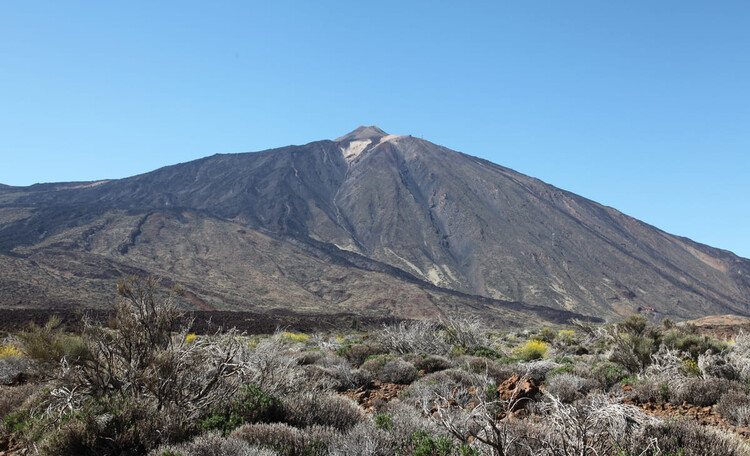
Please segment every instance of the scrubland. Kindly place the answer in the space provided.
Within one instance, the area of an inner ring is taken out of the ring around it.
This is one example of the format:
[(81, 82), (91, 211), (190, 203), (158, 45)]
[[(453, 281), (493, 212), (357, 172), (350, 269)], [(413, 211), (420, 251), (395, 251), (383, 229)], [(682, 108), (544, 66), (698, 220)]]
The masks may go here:
[(115, 314), (106, 321), (84, 320), (80, 331), (69, 332), (56, 320), (3, 336), (0, 354), (0, 450), (7, 454), (204, 456), (219, 455), (402, 455), (407, 456), (566, 455), (750, 455), (750, 335), (739, 333), (720, 339), (703, 334), (694, 327), (665, 320), (654, 324), (638, 314), (618, 323), (596, 325), (576, 320), (568, 327), (495, 331), (478, 321), (449, 318), (431, 321), (406, 321), (365, 332), (343, 328), (338, 332), (308, 334), (281, 330), (265, 336), (249, 335), (230, 329), (194, 335), (189, 319), (182, 318), (170, 297), (157, 294), (154, 281), (123, 280)]

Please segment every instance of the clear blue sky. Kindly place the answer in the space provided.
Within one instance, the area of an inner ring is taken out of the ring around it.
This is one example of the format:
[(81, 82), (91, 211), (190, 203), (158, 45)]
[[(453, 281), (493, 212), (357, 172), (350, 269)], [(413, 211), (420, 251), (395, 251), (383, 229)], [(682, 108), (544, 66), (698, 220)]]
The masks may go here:
[(673, 233), (750, 256), (750, 1), (643, 1), (373, 2), (129, 1), (10, 1), (0, 3), (0, 182), (11, 185), (123, 177), (217, 153), (252, 151), (340, 136), (358, 126), (374, 124), (393, 134), (411, 134), (504, 165), (607, 205)]

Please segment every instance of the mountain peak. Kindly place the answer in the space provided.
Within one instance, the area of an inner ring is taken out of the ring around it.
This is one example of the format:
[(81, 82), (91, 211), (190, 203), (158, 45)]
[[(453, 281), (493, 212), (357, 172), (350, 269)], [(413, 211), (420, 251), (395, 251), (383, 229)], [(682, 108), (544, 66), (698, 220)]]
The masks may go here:
[(387, 133), (378, 127), (373, 125), (374, 126), (360, 126), (356, 129), (349, 133), (343, 136), (336, 139), (335, 142), (341, 142), (359, 140), (380, 138), (388, 135)]

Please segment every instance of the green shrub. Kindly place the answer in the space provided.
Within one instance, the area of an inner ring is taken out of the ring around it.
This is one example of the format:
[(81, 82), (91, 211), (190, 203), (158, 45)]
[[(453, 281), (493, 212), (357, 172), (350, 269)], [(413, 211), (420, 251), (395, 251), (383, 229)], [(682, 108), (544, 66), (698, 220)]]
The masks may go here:
[(466, 354), (472, 355), (473, 356), (487, 358), (493, 360), (501, 358), (503, 354), (489, 347), (483, 346), (476, 346), (466, 350)]
[(636, 335), (640, 335), (644, 333), (645, 330), (648, 326), (648, 321), (646, 317), (638, 314), (634, 314), (627, 317), (627, 318), (624, 322), (618, 323), (618, 327), (621, 331)]
[(667, 346), (681, 351), (689, 355), (693, 360), (697, 360), (699, 356), (705, 353), (709, 350), (718, 353), (726, 349), (727, 345), (720, 341), (716, 340), (704, 335), (702, 336), (695, 334), (685, 334), (677, 330), (670, 330), (663, 338), (662, 342)]
[(268, 394), (254, 385), (246, 385), (240, 397), (231, 403), (219, 408), (214, 409), (209, 415), (199, 420), (198, 426), (206, 430), (219, 430), (226, 434), (244, 424), (253, 423), (282, 421), (284, 414), (282, 401), (274, 396)]
[(558, 332), (553, 329), (544, 327), (541, 331), (539, 336), (539, 340), (549, 343), (553, 342), (556, 338), (558, 334), (556, 333)]
[(375, 424), (378, 429), (386, 430), (391, 430), (393, 427), (393, 421), (391, 415), (386, 413), (381, 413), (376, 416), (375, 420)]
[(88, 349), (84, 341), (78, 336), (66, 333), (59, 317), (53, 315), (44, 326), (40, 327), (32, 324), (29, 330), (22, 332), (19, 336), (22, 342), (22, 351), (28, 357), (44, 364), (57, 364), (64, 359), (71, 363), (79, 362), (88, 356)]
[(413, 456), (450, 456), (452, 453), (453, 446), (451, 441), (447, 437), (441, 436), (436, 439), (432, 437), (425, 431), (419, 431), (411, 436), (411, 440), (414, 445)]
[(569, 364), (558, 368), (555, 368), (546, 373), (546, 379), (548, 380), (557, 375), (563, 373), (573, 373), (575, 369), (575, 367), (574, 366)]
[(337, 351), (338, 355), (344, 358), (351, 363), (357, 365), (362, 365), (369, 357), (383, 353), (383, 349), (379, 345), (361, 344), (352, 344), (350, 345), (345, 345)]
[(601, 389), (607, 390), (627, 376), (626, 372), (620, 365), (610, 362), (596, 363), (590, 373), (590, 378), (597, 383), (598, 383)]

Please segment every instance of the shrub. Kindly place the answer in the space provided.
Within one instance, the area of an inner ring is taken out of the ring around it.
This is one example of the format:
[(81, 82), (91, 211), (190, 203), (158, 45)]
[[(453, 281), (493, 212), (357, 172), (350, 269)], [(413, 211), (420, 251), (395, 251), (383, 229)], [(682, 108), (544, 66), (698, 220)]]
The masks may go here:
[(293, 425), (302, 427), (316, 425), (331, 427), (341, 431), (345, 431), (365, 419), (364, 411), (353, 401), (343, 396), (329, 393), (302, 393), (285, 398), (284, 407), (285, 421)]
[(416, 369), (423, 371), (427, 374), (436, 372), (450, 368), (452, 365), (451, 361), (446, 357), (435, 355), (423, 355), (414, 357), (412, 361)]
[(589, 378), (595, 382), (600, 389), (604, 390), (608, 390), (627, 376), (627, 372), (619, 365), (611, 362), (602, 362), (594, 365), (589, 374)]
[[(423, 320), (414, 320), (416, 321), (400, 322), (399, 324), (390, 326), (384, 326), (376, 336), (376, 338), (387, 352), (402, 354), (415, 353), (420, 353), (440, 355), (444, 355), (448, 353), (453, 345), (464, 345), (451, 343), (446, 337), (445, 333), (441, 329), (441, 325), (433, 321)], [(457, 331), (456, 338), (460, 334)]]
[[(725, 433), (700, 425), (693, 421), (687, 420), (669, 420), (661, 423), (652, 423), (646, 426), (640, 433), (641, 443), (631, 449), (630, 454), (656, 455), (715, 456), (747, 456), (746, 446), (737, 438)], [(658, 451), (653, 448), (653, 441), (657, 442)]]
[(685, 402), (699, 406), (708, 406), (716, 404), (721, 396), (722, 392), (736, 388), (731, 381), (724, 379), (710, 378), (706, 379), (700, 378), (688, 378), (686, 379), (673, 379), (669, 389), (670, 401), (679, 404)]
[(387, 360), (377, 371), (376, 378), (382, 382), (386, 383), (411, 384), (418, 376), (418, 371), (412, 364), (400, 359), (396, 358)]
[(322, 456), (326, 454), (328, 445), (336, 439), (336, 433), (328, 428), (317, 426), (312, 426), (302, 430), (283, 423), (274, 423), (272, 424), (253, 424), (245, 425), (235, 430), (230, 437), (235, 437), (251, 444), (272, 448), (284, 456)]
[(648, 337), (635, 334), (626, 334), (614, 336), (615, 343), (609, 357), (610, 361), (617, 363), (632, 373), (636, 373), (640, 371), (651, 363), (651, 356), (658, 347), (654, 340)]
[[(455, 455), (453, 442), (446, 436), (439, 436), (435, 438), (425, 431), (419, 431), (410, 436), (410, 442), (413, 446), (412, 453), (413, 456), (450, 456)], [(462, 454), (478, 454), (464, 445), (460, 445), (470, 451), (463, 450)]]
[(18, 409), (26, 400), (40, 389), (40, 386), (32, 384), (24, 384), (26, 385), (14, 386), (0, 386), (0, 421), (4, 420), (5, 417)]
[(242, 365), (248, 369), (247, 380), (259, 387), (264, 391), (275, 396), (282, 396), (287, 393), (298, 390), (302, 387), (301, 383), (304, 378), (302, 370), (300, 369), (294, 356), (296, 352), (290, 351), (279, 335), (260, 340), (251, 351), (243, 353)]
[(25, 357), (10, 356), (0, 360), (0, 384), (8, 384), (17, 383), (25, 381), (30, 377), (36, 376), (40, 372), (39, 366), (37, 363)]
[(52, 316), (44, 326), (40, 327), (32, 324), (31, 328), (27, 331), (20, 333), (19, 337), (22, 342), (22, 350), (26, 356), (41, 363), (49, 365), (57, 365), (62, 360), (75, 363), (87, 358), (89, 348), (81, 337), (65, 333), (60, 317)]
[(707, 376), (732, 380), (739, 379), (739, 374), (735, 368), (727, 359), (723, 354), (713, 353), (703, 353), (705, 354), (699, 355), (697, 365), (702, 373)]
[(476, 374), (482, 374), (493, 379), (498, 385), (514, 375), (523, 374), (517, 365), (499, 364), (491, 360), (484, 358), (464, 357), (458, 360), (460, 368)]
[(661, 378), (646, 378), (634, 384), (632, 394), (634, 399), (639, 402), (659, 402), (657, 401), (668, 402), (670, 399), (670, 385), (667, 379)]
[(482, 346), (488, 341), (485, 333), (485, 327), (480, 320), (455, 317), (446, 319), (443, 323), (444, 328), (444, 337), (447, 343), (463, 347), (471, 350), (471, 349)]
[(398, 454), (405, 454), (398, 452), (392, 433), (388, 430), (376, 427), (369, 421), (365, 421), (358, 424), (344, 434), (337, 434), (329, 444), (327, 450), (329, 456), (392, 456)]
[(337, 351), (338, 355), (344, 358), (354, 365), (362, 365), (366, 360), (368, 358), (372, 356), (384, 353), (385, 349), (381, 346), (377, 344), (354, 344), (350, 345), (345, 345)]
[(313, 390), (325, 390), (344, 391), (348, 389), (355, 389), (368, 384), (372, 377), (369, 371), (362, 369), (352, 369), (349, 365), (345, 364), (336, 365), (329, 367), (325, 367), (317, 365), (309, 365), (303, 367), (306, 388)]
[(695, 334), (685, 334), (678, 330), (671, 330), (663, 337), (663, 343), (669, 347), (688, 354), (693, 360), (697, 360), (699, 356), (710, 350), (717, 354), (722, 351), (727, 347), (724, 343), (704, 335), (700, 336)]
[(162, 443), (178, 441), (185, 438), (186, 430), (178, 417), (181, 415), (172, 409), (157, 410), (152, 404), (129, 399), (111, 397), (86, 402), (78, 411), (62, 420), (55, 431), (46, 433), (38, 445), (40, 453), (50, 455), (93, 454), (101, 455), (142, 454)]
[(199, 427), (208, 430), (218, 430), (226, 434), (243, 424), (263, 422), (270, 422), (281, 421), (284, 415), (282, 402), (277, 398), (266, 393), (254, 385), (248, 385), (243, 388), (241, 396), (228, 404), (216, 408), (207, 416), (198, 421)]
[(625, 321), (617, 324), (618, 329), (621, 331), (636, 335), (640, 335), (644, 333), (644, 332), (648, 326), (648, 321), (646, 317), (638, 314), (634, 314), (627, 317)]
[(549, 378), (546, 387), (547, 392), (557, 397), (562, 403), (570, 403), (586, 394), (588, 390), (588, 384), (586, 379), (570, 373), (563, 372)]
[(225, 437), (219, 432), (209, 432), (195, 437), (191, 441), (177, 445), (162, 446), (150, 453), (150, 456), (223, 456), (227, 455), (240, 456), (278, 456), (275, 451), (249, 444), (245, 441), (235, 437)]
[(543, 341), (548, 343), (552, 343), (556, 338), (557, 337), (557, 333), (554, 329), (545, 327), (541, 331), (539, 335), (539, 339)]
[(722, 395), (716, 406), (715, 411), (734, 425), (737, 426), (750, 426), (750, 396), (740, 390), (732, 389)]
[(561, 329), (558, 333), (556, 338), (558, 343), (565, 346), (573, 345), (575, 342), (575, 331), (571, 330)]
[(543, 358), (546, 354), (548, 346), (546, 342), (536, 339), (532, 339), (527, 341), (524, 345), (516, 349), (515, 355), (520, 359), (527, 361), (539, 359)]
[(537, 426), (538, 449), (532, 454), (559, 455), (604, 455), (623, 454), (617, 451), (628, 447), (631, 436), (645, 426), (658, 421), (643, 413), (636, 407), (622, 404), (617, 399), (613, 399), (604, 394), (592, 394), (572, 404), (563, 404), (553, 396), (546, 395), (545, 400), (538, 404), (536, 414), (542, 419)]
[(473, 356), (487, 358), (493, 360), (499, 359), (504, 356), (503, 353), (497, 351), (491, 348), (484, 346), (476, 346), (466, 350), (466, 353)]
[(515, 367), (525, 374), (523, 375), (533, 379), (538, 383), (543, 382), (550, 371), (561, 367), (561, 365), (551, 360), (547, 359), (542, 360), (540, 359), (530, 362), (520, 363)]

